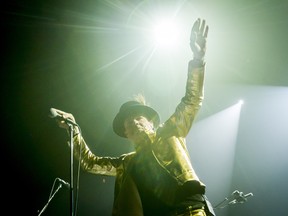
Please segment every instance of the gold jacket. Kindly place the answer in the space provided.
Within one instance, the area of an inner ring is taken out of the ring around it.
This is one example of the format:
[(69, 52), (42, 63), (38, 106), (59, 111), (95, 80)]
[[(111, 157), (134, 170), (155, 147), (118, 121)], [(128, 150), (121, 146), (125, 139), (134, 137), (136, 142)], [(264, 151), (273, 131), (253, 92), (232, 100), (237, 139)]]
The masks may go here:
[[(192, 166), (186, 144), (185, 139), (191, 127), (196, 115), (202, 104), (204, 92), (203, 90), (205, 63), (193, 60), (189, 62), (185, 96), (181, 100), (172, 116), (162, 124), (157, 129), (151, 145), (151, 151), (158, 164), (174, 178), (179, 185), (183, 185), (186, 181), (198, 181), (200, 186), (206, 187), (199, 179)], [(112, 176), (116, 176), (114, 192), (114, 202), (112, 216), (118, 216), (122, 215), (129, 216), (134, 216), (143, 215), (141, 208), (141, 203), (137, 188), (133, 180), (129, 174), (129, 166), (132, 158), (135, 156), (136, 152), (133, 152), (116, 157), (100, 157), (91, 152), (84, 139), (78, 132), (74, 137), (74, 156), (81, 161), (81, 166), (85, 171), (96, 174)], [(160, 189), (159, 195), (167, 203), (172, 202), (174, 198), (172, 193), (167, 196), (166, 188)], [(79, 153), (81, 151), (81, 158)]]

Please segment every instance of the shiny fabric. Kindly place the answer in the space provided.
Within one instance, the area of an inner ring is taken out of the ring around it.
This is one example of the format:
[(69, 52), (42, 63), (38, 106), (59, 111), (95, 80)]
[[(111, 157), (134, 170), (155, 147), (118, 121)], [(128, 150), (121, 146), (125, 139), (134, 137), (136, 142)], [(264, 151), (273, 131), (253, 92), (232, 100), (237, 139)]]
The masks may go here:
[(187, 210), (186, 212), (178, 214), (175, 214), (175, 216), (207, 216), (204, 210), (205, 209), (197, 209), (195, 210)]
[[(193, 168), (191, 163), (186, 145), (185, 139), (191, 127), (197, 113), (202, 105), (203, 95), (203, 87), (205, 66), (203, 62), (192, 61), (189, 62), (185, 96), (181, 100), (176, 109), (169, 119), (159, 126), (151, 137), (151, 144), (150, 148), (154, 158), (161, 167), (176, 181), (178, 185), (182, 185), (188, 181), (195, 181), (199, 182), (199, 187), (205, 189), (205, 185), (200, 181)], [(131, 165), (136, 152), (121, 155), (120, 157), (99, 157), (92, 153), (86, 143), (82, 136), (79, 133), (74, 136), (74, 156), (80, 160), (82, 168), (90, 173), (103, 175), (116, 176), (114, 195), (113, 216), (129, 215), (134, 216), (143, 215), (142, 211), (141, 200), (135, 184), (130, 174)], [(167, 188), (157, 187), (157, 196), (167, 204), (172, 204), (175, 200), (175, 195), (173, 192), (167, 197)], [(200, 212), (182, 215), (206, 215)], [(150, 173), (151, 176), (157, 176), (157, 174)]]

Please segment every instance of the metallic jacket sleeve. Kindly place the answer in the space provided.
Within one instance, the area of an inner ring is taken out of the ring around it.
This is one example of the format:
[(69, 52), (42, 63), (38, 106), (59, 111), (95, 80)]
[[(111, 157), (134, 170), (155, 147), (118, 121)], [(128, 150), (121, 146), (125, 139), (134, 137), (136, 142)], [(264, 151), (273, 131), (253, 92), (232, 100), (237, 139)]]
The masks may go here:
[(173, 115), (164, 123), (163, 128), (166, 134), (178, 137), (186, 137), (199, 110), (202, 105), (204, 94), (204, 79), (205, 63), (194, 60), (190, 60), (188, 67), (188, 72), (186, 84), (186, 91), (184, 96), (181, 100), (176, 109)]
[(75, 158), (76, 158), (81, 161), (80, 162), (82, 169), (88, 172), (95, 174), (105, 175), (112, 176), (116, 176), (116, 172), (118, 172), (123, 166), (122, 160), (125, 158), (125, 154), (119, 157), (100, 157), (93, 154), (87, 145), (83, 137), (78, 132), (78, 134), (74, 136), (74, 148), (73, 150)]

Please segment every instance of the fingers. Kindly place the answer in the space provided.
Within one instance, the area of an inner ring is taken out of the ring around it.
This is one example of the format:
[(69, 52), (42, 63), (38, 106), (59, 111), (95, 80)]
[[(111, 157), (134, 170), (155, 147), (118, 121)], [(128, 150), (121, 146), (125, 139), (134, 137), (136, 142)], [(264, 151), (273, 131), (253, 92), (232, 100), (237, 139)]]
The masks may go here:
[(207, 25), (204, 32), (204, 37), (207, 38), (208, 34), (209, 28)]
[(56, 120), (57, 123), (60, 128), (69, 129), (69, 127), (65, 121), (63, 120)]
[(201, 21), (199, 17), (194, 23), (192, 28), (192, 32), (198, 32), (199, 30), (200, 23)]
[(63, 118), (63, 119), (67, 119), (71, 120), (75, 122), (75, 119), (72, 113), (68, 113), (61, 110), (55, 109), (54, 107), (54, 109), (57, 113), (57, 114)]
[(202, 20), (201, 22), (200, 20), (200, 25), (199, 30), (197, 34), (200, 36), (205, 37), (203, 38), (207, 38), (208, 34), (208, 30), (209, 30), (208, 26), (206, 24), (206, 20)]
[(190, 41), (195, 41), (198, 30), (199, 32), (200, 19), (198, 18), (194, 23), (192, 27), (190, 37)]
[(199, 33), (197, 33), (203, 36), (204, 31), (206, 22), (205, 20), (204, 20), (203, 19), (200, 25)]
[(206, 20), (201, 20), (199, 17), (194, 23), (192, 29), (191, 28), (190, 43), (190, 47), (194, 55), (194, 58), (197, 59), (203, 59), (205, 55), (206, 49), (206, 41), (208, 34), (209, 29), (207, 25), (206, 24)]
[(201, 36), (206, 38), (208, 35), (208, 31), (209, 29), (207, 25), (206, 24), (206, 20), (201, 20), (199, 17), (194, 23), (191, 31), (191, 35), (190, 39), (194, 39), (196, 35), (199, 36)]

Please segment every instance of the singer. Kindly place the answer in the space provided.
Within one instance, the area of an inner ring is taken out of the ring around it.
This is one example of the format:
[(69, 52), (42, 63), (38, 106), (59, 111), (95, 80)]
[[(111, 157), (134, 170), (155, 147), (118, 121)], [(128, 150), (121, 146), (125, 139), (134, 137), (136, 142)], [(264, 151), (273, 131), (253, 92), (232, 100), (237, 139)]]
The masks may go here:
[(146, 104), (144, 96), (138, 95), (134, 100), (126, 102), (121, 106), (113, 121), (113, 129), (116, 134), (127, 139), (133, 143), (135, 151), (116, 157), (100, 157), (91, 152), (81, 133), (72, 114), (59, 111), (63, 118), (55, 118), (61, 128), (69, 129), (66, 119), (73, 122), (74, 132), (74, 157), (79, 158), (83, 169), (91, 173), (102, 175), (116, 176), (113, 210), (111, 215), (116, 216), (211, 216), (215, 215), (212, 206), (205, 195), (205, 191), (206, 185), (200, 180), (192, 166), (186, 146), (186, 137), (199, 110), (202, 104), (203, 98), (205, 64), (206, 42), (208, 30), (205, 20), (197, 19), (194, 23), (191, 30), (190, 45), (193, 54), (193, 58), (188, 65), (188, 72), (186, 84), (182, 86), (186, 89), (185, 94), (180, 101), (173, 114), (165, 122), (161, 123), (159, 115), (156, 110)]

